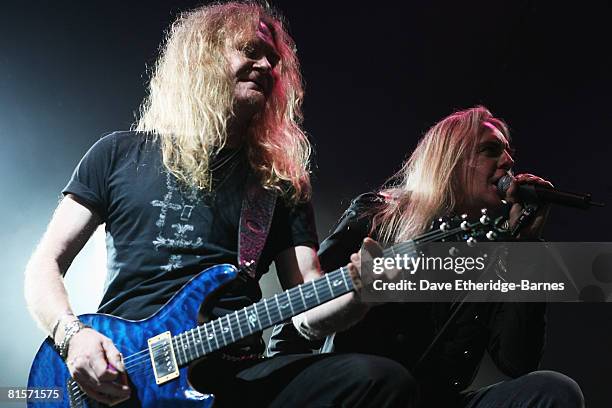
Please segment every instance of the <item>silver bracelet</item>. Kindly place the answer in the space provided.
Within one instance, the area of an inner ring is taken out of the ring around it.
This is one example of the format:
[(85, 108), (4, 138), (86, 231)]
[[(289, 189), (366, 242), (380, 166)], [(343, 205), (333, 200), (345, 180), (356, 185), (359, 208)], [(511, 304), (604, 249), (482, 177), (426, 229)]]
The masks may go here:
[(64, 337), (61, 344), (58, 347), (61, 358), (65, 360), (67, 357), (69, 347), (69, 343), (72, 337), (80, 331), (85, 328), (89, 328), (92, 326), (84, 325), (79, 319), (68, 322), (64, 328)]
[(69, 311), (66, 312), (61, 314), (57, 319), (54, 325), (53, 326), (51, 333), (51, 338), (55, 344), (55, 336), (59, 327), (60, 324), (63, 319), (68, 316), (74, 316), (73, 312)]

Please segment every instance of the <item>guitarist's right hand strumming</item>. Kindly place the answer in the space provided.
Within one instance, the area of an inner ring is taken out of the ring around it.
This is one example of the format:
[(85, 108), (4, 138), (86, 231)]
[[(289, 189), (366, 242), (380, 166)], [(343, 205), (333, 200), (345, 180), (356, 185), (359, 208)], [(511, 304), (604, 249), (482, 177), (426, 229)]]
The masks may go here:
[[(69, 341), (69, 345), (66, 363), (72, 377), (89, 396), (98, 401), (108, 405), (112, 405), (130, 398), (130, 389), (127, 385), (124, 366), (121, 354), (110, 339), (93, 329), (86, 327), (77, 332)], [(57, 339), (59, 345), (64, 339)]]

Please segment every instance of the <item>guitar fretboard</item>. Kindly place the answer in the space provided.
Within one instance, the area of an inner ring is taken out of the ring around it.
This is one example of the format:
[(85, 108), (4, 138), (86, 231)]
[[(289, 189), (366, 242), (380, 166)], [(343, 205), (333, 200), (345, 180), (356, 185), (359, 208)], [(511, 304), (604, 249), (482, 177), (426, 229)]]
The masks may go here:
[(221, 317), (173, 337), (172, 341), (177, 363), (181, 366), (237, 341), (288, 319), (294, 316), (353, 290), (354, 286), (350, 276), (346, 268), (341, 268), (318, 279), (304, 283), (284, 292), (262, 300), (254, 304)]

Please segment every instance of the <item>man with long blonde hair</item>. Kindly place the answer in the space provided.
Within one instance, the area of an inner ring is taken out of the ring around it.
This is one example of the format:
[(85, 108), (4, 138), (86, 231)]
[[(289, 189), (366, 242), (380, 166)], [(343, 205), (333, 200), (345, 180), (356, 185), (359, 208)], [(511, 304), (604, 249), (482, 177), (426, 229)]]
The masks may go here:
[[(29, 309), (60, 350), (76, 383), (93, 399), (110, 404), (130, 397), (130, 388), (118, 380), (125, 369), (121, 355), (110, 339), (82, 324), (72, 312), (62, 278), (72, 261), (96, 228), (104, 222), (107, 236), (108, 276), (99, 312), (134, 320), (144, 319), (159, 310), (180, 288), (201, 270), (219, 263), (238, 264), (241, 250), (243, 197), (252, 191), (272, 202), (271, 214), (260, 219), (246, 219), (246, 228), (257, 231), (270, 227), (256, 263), (244, 278), (235, 280), (217, 299), (208, 318), (224, 316), (261, 299), (258, 279), (274, 260), (281, 285), (286, 288), (321, 276), (316, 250), (318, 243), (310, 198), (309, 168), (310, 144), (301, 128), (303, 88), (295, 47), (280, 18), (263, 6), (250, 2), (208, 5), (180, 15), (169, 31), (152, 74), (148, 93), (134, 131), (113, 133), (100, 139), (84, 156), (63, 191), (64, 197), (27, 268), (25, 290)], [(189, 378), (199, 391), (215, 393), (220, 406), (306, 406), (396, 406), (406, 400), (407, 372), (393, 361), (362, 355), (261, 359), (264, 344), (257, 334), (222, 350), (216, 371), (194, 367)], [(366, 311), (351, 293), (295, 318), (300, 331), (322, 335), (346, 327)], [(337, 310), (343, 310), (342, 321), (332, 318)]]
[[(333, 343), (335, 353), (356, 352), (374, 354), (392, 359), (400, 363), (416, 377), (420, 407), (582, 407), (584, 403), (580, 388), (572, 379), (556, 372), (537, 370), (544, 346), (545, 306), (540, 303), (464, 303), (460, 306), (443, 303), (391, 303), (370, 308), (363, 320), (344, 332), (336, 333)], [(496, 183), (503, 176), (510, 173), (514, 164), (507, 125), (482, 106), (454, 113), (435, 124), (425, 135), (399, 172), (379, 192), (363, 194), (355, 199), (340, 220), (334, 232), (322, 243), (319, 254), (323, 271), (330, 271), (343, 264), (348, 256), (356, 266), (360, 263), (359, 249), (363, 244), (372, 251), (378, 250), (375, 239), (386, 244), (405, 242), (429, 230), (431, 223), (440, 217), (463, 214), (478, 215), (483, 207), (491, 213), (508, 212), (510, 228), (516, 224), (524, 207), (517, 198), (517, 185), (524, 183), (551, 184), (541, 178), (530, 174), (516, 174), (505, 197), (500, 196)], [(270, 342), (270, 354), (302, 353), (319, 344), (306, 344), (290, 326), (277, 326)], [(510, 380), (478, 390), (466, 391), (474, 378), (486, 349), (496, 365)], [(522, 226), (518, 237), (527, 240), (539, 240), (548, 208), (541, 208), (533, 220)]]

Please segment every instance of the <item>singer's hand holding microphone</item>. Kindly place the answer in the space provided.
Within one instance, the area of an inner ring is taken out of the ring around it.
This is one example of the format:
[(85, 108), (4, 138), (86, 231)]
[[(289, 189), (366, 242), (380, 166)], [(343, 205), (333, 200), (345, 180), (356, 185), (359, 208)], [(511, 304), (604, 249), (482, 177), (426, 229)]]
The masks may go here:
[[(541, 237), (541, 233), (551, 204), (554, 204), (582, 209), (587, 209), (593, 206), (604, 207), (603, 203), (592, 201), (591, 194), (585, 194), (559, 190), (555, 189), (551, 183), (535, 175), (525, 173), (514, 176), (507, 174), (499, 179), (497, 185), (498, 193), (507, 201), (512, 204), (509, 219), (511, 229), (524, 222), (517, 230), (521, 232), (515, 237), (527, 239), (537, 239)], [(529, 219), (523, 219), (525, 205), (537, 204), (537, 212)]]
[[(501, 178), (498, 187), (501, 193), (505, 192), (505, 200), (512, 204), (510, 211), (509, 218), (510, 229), (514, 228), (522, 213), (524, 208), (524, 195), (520, 186), (530, 185), (547, 187), (551, 189), (555, 187), (548, 181), (540, 177), (526, 173), (513, 176), (508, 175)], [(541, 238), (544, 225), (546, 221), (550, 208), (550, 203), (543, 202), (539, 204), (538, 209), (534, 217), (521, 228), (517, 238), (524, 239), (537, 239)], [(511, 178), (510, 182), (507, 178)]]

